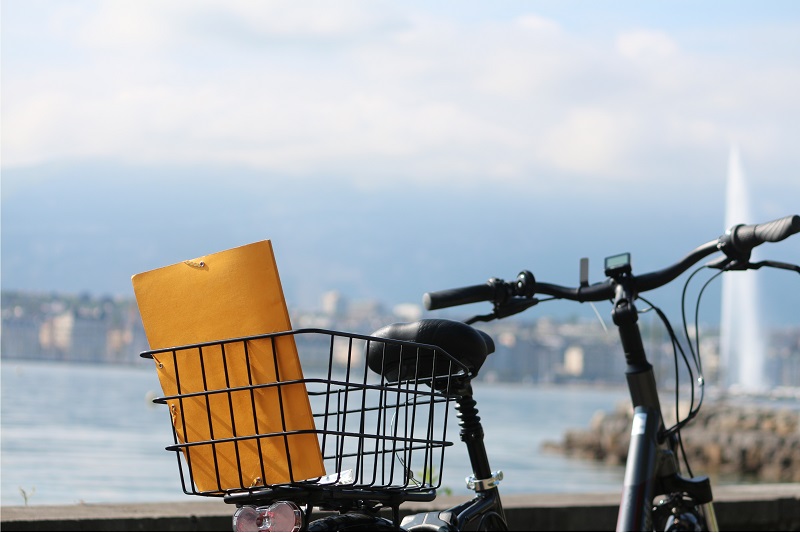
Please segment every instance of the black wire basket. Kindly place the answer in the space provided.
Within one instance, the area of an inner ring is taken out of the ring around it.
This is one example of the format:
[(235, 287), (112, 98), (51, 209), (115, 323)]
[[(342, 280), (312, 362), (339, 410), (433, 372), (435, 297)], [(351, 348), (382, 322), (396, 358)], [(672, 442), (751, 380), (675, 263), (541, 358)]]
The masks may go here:
[(358, 498), (381, 493), (396, 499), (398, 494), (430, 493), (440, 486), (445, 448), (453, 444), (445, 439), (450, 402), (457, 398), (457, 383), (470, 377), (467, 368), (439, 347), (320, 329), (305, 329), (142, 352), (141, 356), (155, 360), (164, 394), (153, 402), (168, 405), (175, 443), (165, 449), (175, 452), (185, 494), (208, 496), (320, 490), (355, 494)]

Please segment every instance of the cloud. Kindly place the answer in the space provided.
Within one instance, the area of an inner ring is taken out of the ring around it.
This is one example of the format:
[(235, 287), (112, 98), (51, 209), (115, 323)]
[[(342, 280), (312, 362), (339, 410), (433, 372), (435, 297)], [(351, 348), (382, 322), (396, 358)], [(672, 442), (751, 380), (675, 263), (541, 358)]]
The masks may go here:
[(631, 154), (637, 145), (636, 132), (638, 124), (635, 118), (621, 110), (614, 112), (600, 108), (574, 108), (567, 113), (563, 120), (550, 130), (545, 141), (539, 148), (539, 156), (554, 167), (574, 173), (589, 175), (601, 173), (607, 176), (617, 172), (623, 172), (631, 158)]
[(146, 0), (131, 2), (112, 0), (97, 3), (85, 19), (79, 38), (82, 43), (92, 47), (116, 46), (120, 48), (138, 47), (150, 49), (166, 46), (204, 46), (207, 42), (245, 48), (282, 41), (323, 41), (329, 43), (352, 40), (356, 36), (383, 30), (390, 21), (386, 17), (392, 12), (383, 4), (382, 9), (352, 1), (338, 1), (335, 5), (317, 0), (308, 1), (300, 4), (286, 0), (275, 0), (268, 2), (253, 2), (246, 0), (233, 0), (223, 3), (210, 0), (185, 1), (181, 0), (168, 1)]
[(619, 53), (625, 57), (635, 60), (642, 61), (648, 61), (664, 59), (674, 56), (678, 50), (678, 46), (670, 36), (663, 31), (643, 30), (636, 30), (634, 31), (624, 32), (619, 34), (616, 40), (616, 47)]
[(561, 26), (554, 20), (534, 14), (526, 14), (517, 18), (516, 23), (521, 27), (535, 32), (546, 33), (557, 33), (561, 32)]
[[(341, 175), (366, 180), (392, 179), (525, 181), (531, 176), (569, 176), (575, 180), (642, 179), (658, 172), (682, 175), (708, 169), (734, 137), (751, 160), (777, 159), (787, 167), (798, 164), (796, 123), (800, 75), (794, 64), (777, 56), (767, 62), (727, 55), (724, 38), (715, 32), (713, 54), (677, 30), (621, 25), (599, 33), (579, 33), (566, 21), (531, 12), (474, 20), (446, 16), (421, 6), (355, 2), (157, 2), (148, 0), (139, 2), (86, 2), (44, 11), (41, 20), (6, 15), (5, 25), (24, 22), (24, 40), (40, 40), (41, 53), (29, 64), (15, 54), (14, 40), (6, 44), (3, 95), (3, 166), (12, 167), (66, 159), (111, 159), (131, 162), (239, 164), (291, 176)], [(770, 54), (769, 42), (761, 42), (763, 54)]]

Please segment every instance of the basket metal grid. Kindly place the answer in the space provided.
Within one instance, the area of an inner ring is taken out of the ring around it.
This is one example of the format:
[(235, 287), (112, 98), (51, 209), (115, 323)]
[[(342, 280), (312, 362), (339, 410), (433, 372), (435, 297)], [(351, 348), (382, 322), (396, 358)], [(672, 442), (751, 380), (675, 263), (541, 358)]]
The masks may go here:
[[(174, 444), (165, 448), (176, 454), (183, 490), (185, 494), (218, 497), (263, 491), (323, 490), (355, 493), (367, 497), (380, 493), (396, 499), (401, 494), (431, 492), (440, 486), (445, 448), (453, 444), (445, 439), (450, 402), (456, 399), (454, 380), (470, 376), (467, 368), (449, 354), (435, 346), (322, 329), (303, 329), (148, 351), (140, 356), (154, 359), (160, 367), (172, 365), (175, 386), (153, 402), (170, 405)], [(325, 472), (306, 479), (299, 468), (309, 457), (298, 452), (295, 440), (312, 436), (318, 445)], [(297, 387), (305, 389), (314, 427), (292, 427), (293, 410), (297, 410)], [(286, 379), (279, 362), (296, 348), (303, 374)], [(264, 444), (268, 443), (287, 467), (286, 478), (273, 483), (268, 473), (275, 459)], [(263, 412), (256, 416), (255, 397), (269, 390), (278, 406), (265, 417)], [(200, 486), (196, 464), (202, 450), (210, 459), (212, 482)], [(273, 379), (260, 379), (252, 369), (257, 363), (274, 369)], [(202, 375), (187, 385), (186, 368), (199, 368)], [(191, 401), (198, 409), (175, 416), (176, 408), (185, 409)], [(224, 475), (225, 466), (239, 471), (233, 478)], [(246, 449), (256, 445), (258, 453), (248, 455)], [(251, 460), (249, 467), (244, 464), (246, 455)], [(247, 375), (245, 382), (234, 378)]]

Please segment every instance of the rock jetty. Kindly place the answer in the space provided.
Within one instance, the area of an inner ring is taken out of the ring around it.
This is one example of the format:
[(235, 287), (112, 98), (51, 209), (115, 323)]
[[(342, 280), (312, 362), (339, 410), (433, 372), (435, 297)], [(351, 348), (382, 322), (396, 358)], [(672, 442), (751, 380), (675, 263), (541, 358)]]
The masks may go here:
[[(759, 482), (800, 482), (800, 411), (793, 409), (736, 405), (724, 402), (703, 405), (698, 415), (682, 431), (683, 445), (693, 472)], [(567, 431), (560, 442), (547, 442), (544, 449), (576, 457), (612, 464), (624, 465), (627, 457), (632, 417), (630, 406), (620, 406), (615, 411), (595, 413), (588, 429)], [(675, 417), (665, 414), (668, 426)], [(685, 414), (687, 410), (682, 408), (681, 413)]]

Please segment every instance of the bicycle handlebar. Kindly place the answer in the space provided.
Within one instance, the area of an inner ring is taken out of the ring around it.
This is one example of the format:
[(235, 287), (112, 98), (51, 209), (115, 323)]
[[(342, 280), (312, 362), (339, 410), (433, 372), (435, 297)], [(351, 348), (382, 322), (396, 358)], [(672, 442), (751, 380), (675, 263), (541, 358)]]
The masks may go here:
[[(637, 293), (656, 289), (672, 281), (702, 259), (718, 251), (726, 255), (722, 262), (713, 266), (723, 269), (737, 264), (737, 268), (747, 267), (752, 249), (765, 242), (778, 242), (800, 231), (800, 215), (791, 215), (780, 219), (760, 224), (734, 226), (717, 239), (697, 247), (678, 262), (661, 270), (630, 277)], [(499, 305), (515, 297), (533, 298), (534, 294), (548, 295), (558, 298), (582, 302), (607, 300), (613, 297), (616, 283), (613, 279), (591, 285), (572, 288), (553, 284), (536, 282), (532, 274), (524, 270), (513, 283), (494, 278), (483, 284), (426, 293), (422, 298), (426, 309), (433, 310), (486, 301)]]

